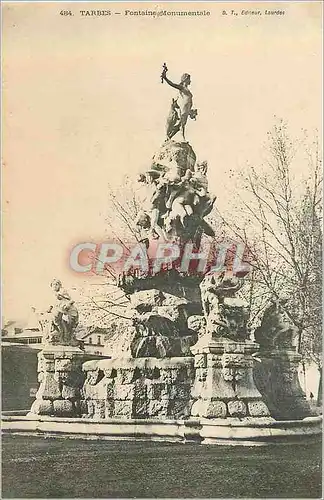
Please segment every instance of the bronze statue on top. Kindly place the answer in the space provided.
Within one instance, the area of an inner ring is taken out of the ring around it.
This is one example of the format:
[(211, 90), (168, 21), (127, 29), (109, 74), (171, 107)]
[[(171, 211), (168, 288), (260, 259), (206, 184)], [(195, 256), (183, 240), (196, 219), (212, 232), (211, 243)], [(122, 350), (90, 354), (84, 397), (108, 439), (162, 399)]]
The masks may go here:
[(188, 73), (184, 73), (179, 84), (177, 84), (168, 79), (166, 75), (169, 70), (164, 62), (161, 78), (162, 83), (165, 81), (172, 87), (180, 91), (177, 99), (172, 99), (171, 110), (167, 122), (167, 136), (170, 140), (177, 132), (181, 130), (183, 141), (186, 141), (185, 136), (185, 129), (188, 118), (196, 119), (197, 113), (197, 109), (193, 109), (193, 96), (188, 87), (191, 83), (191, 77)]

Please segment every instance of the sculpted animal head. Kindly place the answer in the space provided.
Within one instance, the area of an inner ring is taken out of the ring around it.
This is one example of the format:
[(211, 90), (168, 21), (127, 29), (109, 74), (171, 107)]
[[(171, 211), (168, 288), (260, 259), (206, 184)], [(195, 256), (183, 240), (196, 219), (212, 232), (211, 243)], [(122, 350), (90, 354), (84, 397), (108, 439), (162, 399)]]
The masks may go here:
[(179, 109), (179, 106), (177, 102), (177, 99), (172, 98), (171, 106), (171, 110), (174, 110)]

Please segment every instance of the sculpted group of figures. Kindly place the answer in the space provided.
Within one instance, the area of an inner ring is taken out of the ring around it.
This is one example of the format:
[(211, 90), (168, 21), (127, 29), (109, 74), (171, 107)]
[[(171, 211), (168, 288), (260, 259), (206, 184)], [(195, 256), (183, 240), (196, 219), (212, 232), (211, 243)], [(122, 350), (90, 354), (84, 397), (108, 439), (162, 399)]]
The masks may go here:
[(211, 212), (216, 198), (208, 193), (207, 167), (207, 161), (196, 164), (195, 168), (185, 170), (175, 162), (161, 170), (151, 169), (139, 176), (139, 182), (146, 184), (151, 189), (151, 195), (147, 199), (145, 205), (138, 215), (136, 221), (137, 225), (148, 232), (148, 238), (168, 240), (171, 235), (180, 236), (187, 229), (194, 233), (194, 229), (200, 225), (206, 234), (213, 236), (215, 231), (202, 219)]
[[(248, 323), (249, 319), (249, 311), (248, 304), (237, 294), (244, 284), (242, 278), (223, 273), (206, 275), (200, 285), (202, 308), (203, 315), (189, 315), (190, 305), (176, 297), (168, 298), (161, 292), (154, 290), (139, 292), (133, 296), (132, 301), (137, 301), (133, 316), (133, 321), (137, 334), (133, 342), (132, 357), (156, 357), (161, 358), (173, 356), (190, 356), (190, 347), (198, 341), (201, 347), (212, 341), (224, 341), (241, 342), (250, 341), (251, 333)], [(292, 349), (294, 340), (296, 336), (296, 329), (287, 315), (285, 306), (287, 298), (273, 300), (265, 310), (261, 324), (254, 332), (255, 340), (262, 350)]]
[[(226, 339), (236, 342), (243, 342), (251, 337), (248, 326), (249, 314), (247, 303), (237, 295), (243, 284), (243, 280), (235, 276), (229, 276), (224, 272), (217, 275), (213, 274), (205, 276), (200, 285), (203, 316), (195, 315), (188, 318), (188, 332), (196, 332), (199, 342), (221, 339)], [(179, 335), (183, 337), (186, 330), (184, 313), (185, 301), (173, 298), (171, 302), (166, 303), (164, 295), (156, 290), (150, 292), (140, 292), (136, 299), (140, 306), (133, 319), (138, 335), (136, 341), (136, 348), (133, 353), (133, 357), (163, 357), (173, 355), (190, 355), (187, 344), (185, 353), (179, 343)], [(45, 313), (40, 314), (40, 321), (41, 328), (44, 333), (44, 344), (55, 345), (66, 345), (79, 346), (74, 333), (79, 321), (78, 310), (68, 291), (64, 289), (60, 280), (54, 279), (51, 283), (51, 288), (54, 293), (54, 302)], [(296, 332), (296, 328), (288, 317), (286, 312), (287, 298), (280, 298), (272, 301), (265, 311), (260, 325), (254, 332), (255, 340), (262, 349), (286, 349), (292, 348)], [(145, 297), (150, 300), (147, 304)]]
[[(248, 327), (249, 315), (248, 304), (236, 294), (243, 287), (243, 279), (235, 276), (226, 276), (225, 271), (217, 275), (206, 275), (200, 285), (202, 304), (204, 316), (189, 318), (189, 327), (199, 332), (200, 336), (210, 339), (225, 338), (234, 341), (244, 341), (250, 338), (250, 332)], [(260, 344), (261, 349), (282, 349), (291, 348), (297, 333), (296, 328), (288, 317), (286, 309), (288, 298), (274, 298), (264, 312), (260, 326), (254, 332), (255, 341)]]

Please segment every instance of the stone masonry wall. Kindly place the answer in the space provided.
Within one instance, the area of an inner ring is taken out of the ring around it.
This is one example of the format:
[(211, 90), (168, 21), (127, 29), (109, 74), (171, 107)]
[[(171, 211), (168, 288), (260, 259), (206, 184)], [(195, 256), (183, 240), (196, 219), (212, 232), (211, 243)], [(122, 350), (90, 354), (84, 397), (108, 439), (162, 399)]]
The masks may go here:
[(162, 418), (183, 419), (189, 417), (192, 403), (191, 396), (191, 389), (194, 379), (194, 361), (192, 357), (184, 357), (180, 358), (168, 358), (164, 359), (146, 358), (92, 361), (84, 363), (83, 368), (86, 378), (82, 391), (81, 407), (83, 416), (90, 418), (155, 418)]

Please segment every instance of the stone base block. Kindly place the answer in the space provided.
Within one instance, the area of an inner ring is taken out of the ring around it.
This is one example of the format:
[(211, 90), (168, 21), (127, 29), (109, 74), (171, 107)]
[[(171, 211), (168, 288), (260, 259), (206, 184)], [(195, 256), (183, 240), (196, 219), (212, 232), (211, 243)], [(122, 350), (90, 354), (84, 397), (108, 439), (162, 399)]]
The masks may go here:
[(248, 405), (248, 411), (251, 417), (265, 417), (270, 415), (270, 413), (265, 403), (261, 400), (259, 401), (254, 401), (248, 402), (247, 407)]
[(191, 410), (191, 405), (192, 405), (190, 401), (182, 400), (171, 400), (169, 403), (168, 416), (175, 419), (184, 419), (189, 418)]
[(106, 408), (105, 401), (103, 400), (97, 400), (95, 401), (94, 402), (94, 413), (93, 417), (96, 418), (104, 418), (105, 416), (105, 406)]
[(133, 402), (131, 401), (115, 401), (114, 414), (115, 417), (120, 418), (132, 418), (133, 414)]
[(43, 415), (54, 415), (54, 411), (53, 402), (49, 400), (45, 400), (40, 399), (36, 400), (35, 400), (31, 408), (30, 413), (30, 414)]
[(149, 401), (146, 399), (134, 399), (133, 402), (133, 410), (132, 412), (133, 418), (146, 418), (148, 417), (148, 413)]
[(207, 418), (226, 418), (227, 412), (226, 404), (224, 402), (220, 401), (205, 401), (203, 412), (203, 416)]
[(229, 401), (227, 405), (228, 411), (229, 416), (242, 418), (246, 416), (247, 412), (247, 407), (245, 403), (241, 400), (232, 400), (234, 401)]
[(68, 399), (72, 401), (75, 401), (80, 399), (80, 389), (77, 387), (70, 386), (66, 385), (63, 385), (62, 392), (62, 398), (64, 399)]
[(152, 417), (167, 417), (168, 413), (169, 401), (167, 400), (150, 400), (148, 406), (148, 414)]
[(67, 400), (55, 400), (53, 403), (54, 415), (56, 416), (67, 417), (71, 417), (76, 416), (76, 412), (75, 407), (71, 401)]
[(54, 373), (48, 372), (43, 373), (43, 381), (42, 381), (36, 396), (37, 398), (41, 398), (47, 400), (53, 400), (61, 398), (61, 388), (58, 380), (54, 378)]

